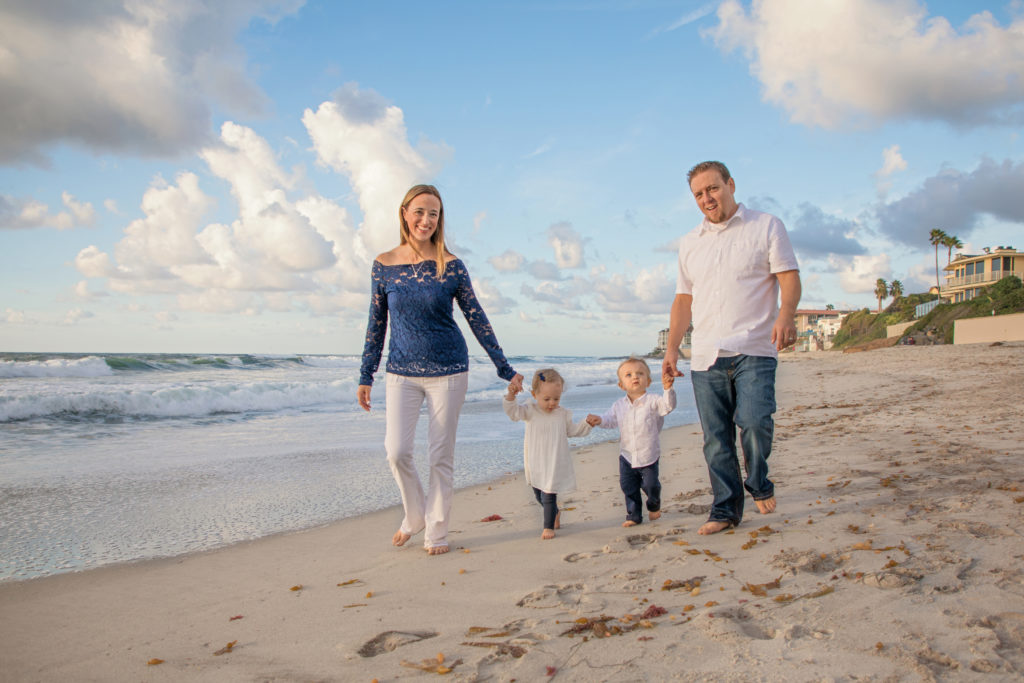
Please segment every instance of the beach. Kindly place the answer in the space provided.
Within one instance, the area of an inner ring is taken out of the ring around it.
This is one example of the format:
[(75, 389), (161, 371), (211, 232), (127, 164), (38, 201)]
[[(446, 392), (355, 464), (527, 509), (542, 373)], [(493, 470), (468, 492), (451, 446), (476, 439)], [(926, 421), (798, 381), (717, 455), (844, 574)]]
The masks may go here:
[(416, 536), (402, 549), (389, 544), (402, 514), (390, 508), (309, 529), (170, 558), (135, 562), (0, 584), (0, 681), (384, 681), (441, 676), (455, 681), (814, 680), (1019, 680), (1024, 674), (1024, 482), (1021, 411), (1024, 388), (1024, 342), (998, 345), (895, 347), (859, 353), (816, 352), (784, 355), (779, 364), (775, 448), (770, 460), (779, 509), (760, 516), (749, 499), (741, 526), (713, 536), (696, 535), (709, 510), (710, 489), (697, 425), (676, 426), (662, 433), (663, 517), (626, 529), (613, 442), (588, 444), (574, 450), (579, 491), (560, 498), (562, 527), (554, 540), (540, 540), (541, 512), (520, 473), (458, 491), (454, 500), (450, 554), (428, 557)]

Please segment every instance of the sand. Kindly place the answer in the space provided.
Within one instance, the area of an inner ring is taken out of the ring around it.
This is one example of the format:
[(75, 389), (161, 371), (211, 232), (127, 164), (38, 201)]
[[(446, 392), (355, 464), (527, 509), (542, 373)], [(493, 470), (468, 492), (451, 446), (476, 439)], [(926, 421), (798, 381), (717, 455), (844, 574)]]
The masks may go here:
[(456, 494), (451, 554), (429, 558), (415, 539), (404, 549), (389, 546), (401, 514), (393, 509), (319, 528), (188, 556), (0, 585), (0, 681), (381, 681), (443, 677), (453, 681), (818, 680), (1019, 680), (1024, 674), (1024, 477), (1021, 418), (1024, 393), (1024, 344), (898, 347), (853, 354), (819, 352), (784, 356), (780, 364), (776, 446), (770, 462), (780, 507), (761, 516), (749, 501), (740, 527), (708, 538), (695, 534), (707, 514), (711, 494), (696, 425), (663, 433), (664, 516), (625, 530), (614, 442), (577, 450), (579, 492), (563, 497), (562, 527), (554, 540), (540, 540), (541, 513), (521, 475)]

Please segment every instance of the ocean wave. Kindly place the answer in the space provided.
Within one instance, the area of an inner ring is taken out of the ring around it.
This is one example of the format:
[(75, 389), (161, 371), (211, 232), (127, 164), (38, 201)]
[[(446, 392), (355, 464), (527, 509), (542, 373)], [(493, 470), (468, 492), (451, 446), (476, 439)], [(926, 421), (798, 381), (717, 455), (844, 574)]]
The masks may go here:
[(254, 412), (272, 412), (331, 404), (354, 404), (356, 385), (350, 379), (318, 383), (304, 382), (172, 385), (128, 388), (93, 386), (86, 391), (68, 392), (0, 397), (0, 422), (45, 418), (129, 419), (199, 417), (221, 414), (236, 414)]
[(113, 371), (110, 365), (102, 358), (98, 356), (89, 356), (80, 358), (53, 358), (45, 360), (0, 360), (0, 378), (29, 378), (36, 377), (41, 378), (64, 377), (100, 377), (113, 375)]

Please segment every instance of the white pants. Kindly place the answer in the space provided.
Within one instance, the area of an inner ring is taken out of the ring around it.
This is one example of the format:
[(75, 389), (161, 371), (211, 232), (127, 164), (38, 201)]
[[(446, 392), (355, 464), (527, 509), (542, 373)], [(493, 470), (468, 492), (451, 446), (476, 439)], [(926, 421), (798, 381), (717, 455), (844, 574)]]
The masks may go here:
[[(407, 377), (388, 373), (386, 377), (386, 426), (385, 447), (388, 462), (401, 494), (405, 515), (401, 525), (401, 532), (412, 535), (424, 529), (424, 544), (427, 548), (447, 545), (448, 520), (453, 492), (454, 452), (458, 420), (468, 387), (468, 373), (424, 378)], [(429, 475), (428, 489), (425, 497), (413, 458), (415, 430), (423, 400), (427, 402)]]

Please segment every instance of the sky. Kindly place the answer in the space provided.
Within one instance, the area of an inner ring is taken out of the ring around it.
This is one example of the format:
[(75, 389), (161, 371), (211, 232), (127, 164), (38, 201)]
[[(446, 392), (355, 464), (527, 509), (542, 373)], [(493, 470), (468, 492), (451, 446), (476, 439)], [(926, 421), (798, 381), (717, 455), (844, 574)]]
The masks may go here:
[(675, 293), (676, 243), (702, 220), (685, 179), (689, 167), (708, 158), (726, 162), (735, 180), (737, 201), (783, 219), (800, 262), (804, 308), (875, 309), (875, 280), (900, 280), (905, 293), (923, 292), (936, 282), (934, 227), (961, 238), (966, 254), (997, 246), (1024, 248), (1024, 2), (900, 0), (538, 0), (375, 3), (305, 0), (0, 0), (0, 352), (358, 354), (363, 350), (372, 258), (398, 244), (398, 204), (411, 184), (434, 183), (443, 195), (449, 248), (468, 266), (475, 288), (507, 355), (623, 355), (653, 350)]

